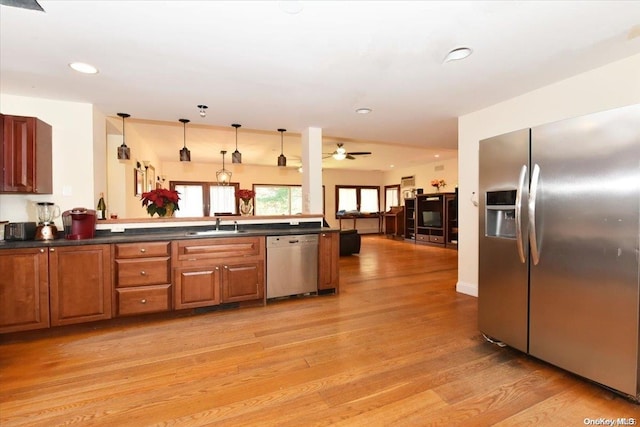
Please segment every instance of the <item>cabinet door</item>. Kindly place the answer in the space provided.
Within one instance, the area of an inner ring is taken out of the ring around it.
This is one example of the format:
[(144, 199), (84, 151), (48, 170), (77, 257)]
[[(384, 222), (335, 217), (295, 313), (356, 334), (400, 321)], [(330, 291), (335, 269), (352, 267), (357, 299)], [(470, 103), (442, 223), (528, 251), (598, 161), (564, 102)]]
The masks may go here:
[(44, 249), (17, 249), (0, 251), (0, 304), (0, 333), (37, 329), (49, 327), (49, 295), (48, 272), (48, 255)]
[(55, 326), (92, 321), (111, 318), (110, 254), (110, 245), (90, 245), (88, 246), (72, 246), (51, 248), (49, 253), (51, 305), (51, 325)]
[(264, 261), (248, 261), (248, 262), (225, 264), (222, 270), (222, 302), (234, 302), (263, 299), (265, 287), (264, 278)]
[(50, 194), (52, 190), (51, 130), (51, 126), (33, 117), (3, 116), (3, 125), (1, 146), (2, 156), (2, 172), (0, 176), (0, 192)]
[(179, 309), (201, 307), (220, 304), (220, 266), (202, 266), (204, 267), (186, 268), (176, 268), (174, 276), (175, 282), (175, 308)]
[(335, 292), (338, 293), (339, 283), (339, 256), (340, 234), (335, 232), (330, 233), (321, 233), (319, 239), (318, 290), (335, 289)]

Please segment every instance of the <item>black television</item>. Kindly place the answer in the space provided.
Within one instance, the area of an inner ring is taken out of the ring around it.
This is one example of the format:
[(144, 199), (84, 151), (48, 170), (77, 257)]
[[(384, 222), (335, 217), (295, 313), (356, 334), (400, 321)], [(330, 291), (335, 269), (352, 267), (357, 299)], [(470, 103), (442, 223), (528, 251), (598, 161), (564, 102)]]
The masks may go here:
[(438, 228), (442, 227), (442, 222), (441, 213), (437, 211), (422, 211), (423, 221), (423, 226), (428, 227), (433, 227)]

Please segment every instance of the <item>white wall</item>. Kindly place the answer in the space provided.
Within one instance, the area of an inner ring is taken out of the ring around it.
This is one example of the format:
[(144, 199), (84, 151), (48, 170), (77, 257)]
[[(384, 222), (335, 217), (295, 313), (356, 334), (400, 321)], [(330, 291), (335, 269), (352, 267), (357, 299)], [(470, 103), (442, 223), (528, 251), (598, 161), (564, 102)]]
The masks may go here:
[(458, 250), (458, 278), (457, 291), (477, 296), (478, 286), (478, 209), (472, 203), (471, 198), (477, 198), (478, 186), (478, 142), (483, 139), (515, 130), (618, 107), (640, 103), (640, 54), (570, 78), (459, 118), (459, 218), (460, 234)]
[[(94, 192), (94, 142), (99, 145), (100, 141), (94, 133), (94, 118), (100, 116), (100, 112), (95, 112), (91, 104), (60, 101), (11, 95), (2, 93), (0, 97), (0, 111), (4, 114), (37, 117), (52, 126), (53, 195), (0, 195), (0, 219), (14, 222), (29, 221), (37, 221), (34, 202), (49, 201), (58, 204), (62, 211), (76, 207), (94, 207), (97, 202)], [(62, 229), (61, 219), (57, 218), (56, 225)]]
[[(431, 179), (444, 179), (446, 183), (446, 187), (442, 188), (440, 192), (454, 192), (456, 186), (458, 186), (458, 159), (450, 159), (431, 162), (424, 165), (404, 168), (395, 168), (384, 173), (384, 185), (395, 185), (401, 183), (401, 178), (405, 176), (415, 176), (416, 183), (415, 188), (422, 188), (424, 193), (428, 193), (435, 192), (435, 188), (430, 185)], [(402, 193), (401, 200), (403, 205)]]
[[(337, 210), (336, 204), (335, 189), (336, 185), (347, 185), (380, 186), (380, 202), (381, 209), (384, 209), (383, 203), (384, 199), (383, 188), (384, 184), (383, 173), (379, 171), (350, 171), (334, 169), (324, 169), (322, 175), (323, 183), (325, 190), (325, 217), (330, 226), (337, 228), (340, 226), (340, 221), (334, 217)], [(361, 218), (356, 221), (356, 228), (360, 234), (375, 233), (379, 232), (379, 219), (367, 219)], [(353, 220), (342, 220), (342, 229), (349, 229), (353, 228)]]

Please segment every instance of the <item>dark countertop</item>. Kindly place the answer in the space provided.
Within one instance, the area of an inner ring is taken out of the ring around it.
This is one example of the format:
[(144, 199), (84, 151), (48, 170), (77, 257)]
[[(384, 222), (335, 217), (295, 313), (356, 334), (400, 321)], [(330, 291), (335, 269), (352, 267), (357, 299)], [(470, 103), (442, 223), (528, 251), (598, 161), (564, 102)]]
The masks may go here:
[(160, 229), (132, 229), (122, 233), (98, 231), (95, 238), (80, 240), (68, 240), (63, 237), (54, 240), (44, 241), (29, 240), (25, 241), (12, 241), (0, 240), (0, 250), (5, 249), (35, 248), (69, 246), (75, 246), (104, 244), (183, 240), (196, 239), (253, 236), (280, 236), (306, 234), (314, 234), (330, 232), (337, 232), (341, 230), (334, 228), (320, 228), (315, 223), (313, 227), (292, 226), (287, 228), (273, 228), (256, 225), (240, 227), (240, 231), (236, 232), (232, 229), (225, 227), (215, 234), (200, 235), (192, 234), (195, 232), (212, 230), (212, 227), (192, 227)]

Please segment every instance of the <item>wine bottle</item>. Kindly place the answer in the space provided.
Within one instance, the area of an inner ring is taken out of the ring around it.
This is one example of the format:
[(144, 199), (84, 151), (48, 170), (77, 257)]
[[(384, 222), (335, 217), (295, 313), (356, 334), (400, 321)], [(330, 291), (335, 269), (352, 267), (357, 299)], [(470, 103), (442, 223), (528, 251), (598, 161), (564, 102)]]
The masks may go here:
[(102, 220), (106, 219), (106, 204), (104, 200), (104, 196), (103, 193), (100, 193), (100, 198), (97, 205), (97, 219)]

